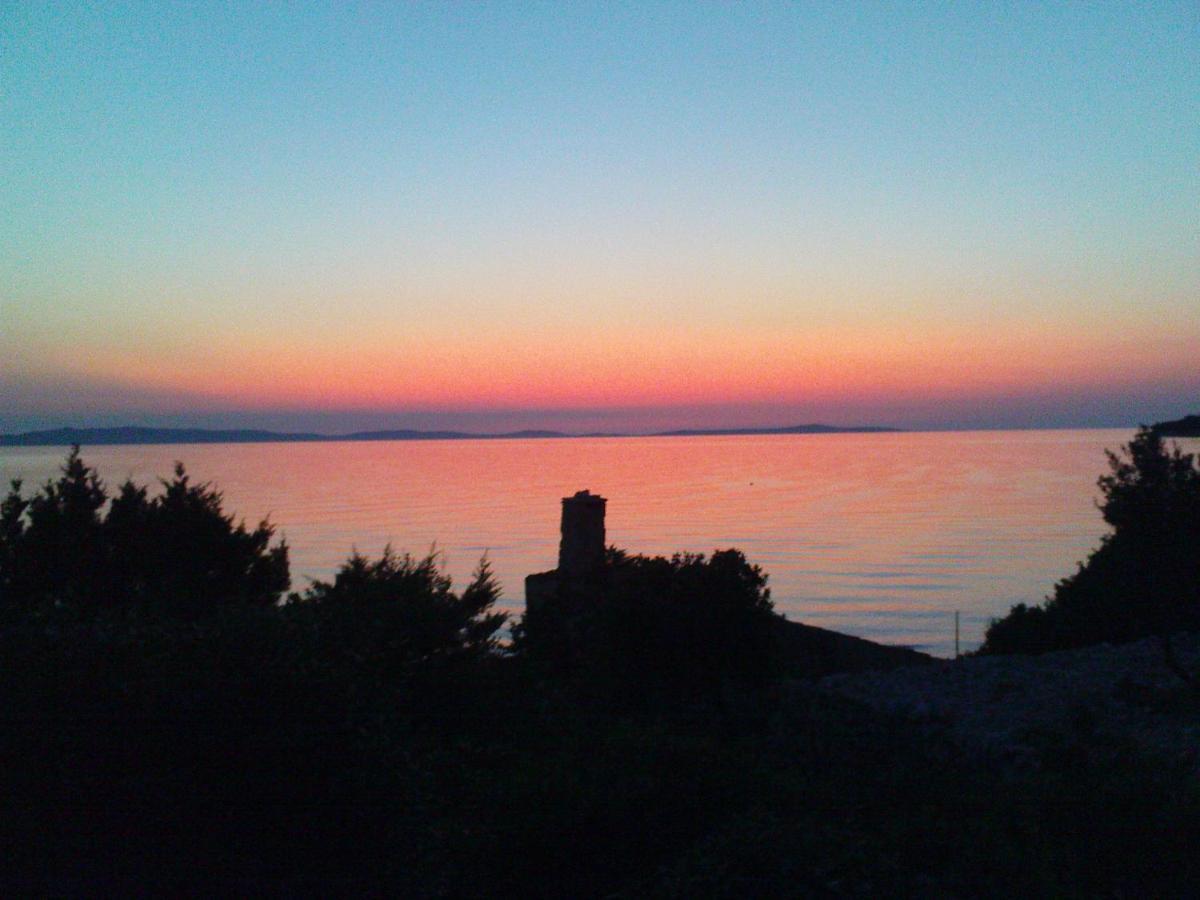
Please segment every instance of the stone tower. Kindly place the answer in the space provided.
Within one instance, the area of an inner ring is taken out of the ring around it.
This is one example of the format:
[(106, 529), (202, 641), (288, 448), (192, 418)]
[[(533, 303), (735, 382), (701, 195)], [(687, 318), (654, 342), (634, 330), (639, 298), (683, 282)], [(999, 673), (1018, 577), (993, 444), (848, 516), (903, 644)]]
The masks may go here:
[(583, 490), (562, 500), (561, 538), (559, 547), (558, 570), (561, 577), (570, 578), (588, 577), (602, 567), (605, 553), (605, 527), (604, 523), (606, 499), (587, 490)]

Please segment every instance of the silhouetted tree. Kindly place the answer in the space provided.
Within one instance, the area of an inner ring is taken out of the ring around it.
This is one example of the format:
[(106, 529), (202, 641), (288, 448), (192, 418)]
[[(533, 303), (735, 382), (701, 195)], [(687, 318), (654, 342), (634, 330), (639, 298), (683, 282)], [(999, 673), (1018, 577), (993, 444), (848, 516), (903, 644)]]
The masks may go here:
[[(270, 546), (275, 529), (265, 520), (252, 530), (222, 511), (223, 495), (209, 484), (192, 484), (182, 464), (177, 462), (173, 479), (162, 482), (163, 493), (146, 503), (145, 492), (127, 483), (114, 503), (105, 526), (113, 525), (113, 553), (127, 561), (135, 553), (145, 553), (145, 563), (136, 574), (145, 578), (145, 585), (136, 585), (149, 595), (184, 608), (201, 609), (216, 602), (259, 605), (275, 604), (290, 584), (287, 543)], [(116, 530), (123, 525), (130, 526), (128, 535)]]
[(1099, 505), (1104, 519), (1113, 529), (1077, 572), (1058, 583), (1053, 597), (1040, 607), (1019, 606), (990, 626), (982, 652), (1035, 652), (1107, 641), (1120, 642), (1168, 631), (1200, 628), (1200, 468), (1192, 454), (1183, 453), (1177, 445), (1168, 450), (1159, 434), (1143, 426), (1120, 454), (1106, 451), (1111, 472), (1097, 481), (1104, 497)]
[(222, 495), (207, 484), (191, 484), (182, 464), (177, 464), (174, 479), (162, 482), (164, 493), (151, 499), (146, 488), (127, 481), (111, 502), (96, 472), (83, 462), (77, 445), (71, 450), (58, 479), (47, 483), (40, 493), (27, 500), (21, 494), (21, 482), (14, 482), (0, 509), (0, 585), (5, 603), (58, 602), (87, 607), (128, 604), (152, 604), (169, 611), (195, 613), (230, 603), (268, 605), (278, 601), (289, 584), (287, 544), (270, 545), (275, 529), (265, 521), (252, 531), (222, 511)]
[(506, 622), (506, 615), (491, 610), (501, 592), (486, 559), (481, 560), (472, 579), (460, 595), (453, 591), (451, 578), (444, 573), (434, 552), (418, 560), (408, 554), (398, 555), (387, 546), (379, 559), (372, 561), (356, 552), (341, 566), (332, 582), (317, 581), (302, 595), (293, 594), (291, 603), (315, 608), (327, 629), (340, 630), (343, 642), (362, 658), (375, 660), (392, 669), (439, 661), (481, 657), (497, 649), (499, 632)]
[(0, 513), (0, 539), (4, 542), (0, 555), (0, 585), (7, 602), (34, 599), (85, 600), (95, 585), (95, 577), (102, 569), (105, 556), (100, 511), (108, 498), (96, 473), (82, 462), (79, 446), (73, 446), (57, 480), (47, 482), (41, 492), (26, 500), (21, 496), (21, 481), (13, 481)]

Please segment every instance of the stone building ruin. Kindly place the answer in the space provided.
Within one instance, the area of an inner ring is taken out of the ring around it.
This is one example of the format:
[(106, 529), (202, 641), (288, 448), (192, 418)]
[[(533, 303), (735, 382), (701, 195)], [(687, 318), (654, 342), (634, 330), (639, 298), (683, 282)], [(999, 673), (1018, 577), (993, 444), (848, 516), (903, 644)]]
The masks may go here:
[(552, 571), (528, 575), (525, 580), (526, 607), (531, 609), (556, 596), (562, 587), (570, 588), (585, 584), (597, 576), (603, 568), (605, 556), (605, 523), (606, 499), (585, 489), (562, 499), (561, 533), (557, 568)]

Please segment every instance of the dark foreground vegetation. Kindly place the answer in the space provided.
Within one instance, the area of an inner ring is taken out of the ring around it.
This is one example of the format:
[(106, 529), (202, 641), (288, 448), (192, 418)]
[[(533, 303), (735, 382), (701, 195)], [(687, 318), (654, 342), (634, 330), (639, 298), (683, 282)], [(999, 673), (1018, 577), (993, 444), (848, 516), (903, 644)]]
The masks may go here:
[(505, 620), (492, 610), (499, 591), (484, 562), (469, 585), (457, 592), (434, 558), (351, 556), (332, 581), (289, 596), (286, 553), (266, 523), (250, 530), (222, 512), (220, 494), (178, 472), (156, 495), (127, 484), (112, 498), (74, 452), (59, 479), (27, 501), (15, 487), (0, 512), (0, 778), (3, 782), (0, 873), (8, 892), (73, 893), (210, 891), (391, 893), (416, 896), (575, 896), (1184, 895), (1199, 877), (1200, 798), (1184, 774), (1129, 758), (1100, 762), (1087, 752), (1086, 737), (1048, 744), (1038, 766), (1018, 774), (986, 766), (889, 719), (783, 679), (797, 645), (781, 644), (763, 573), (736, 551), (653, 559), (611, 552), (605, 604), (574, 617), (561, 610), (514, 624), (513, 645), (500, 646)]
[(1059, 582), (1052, 597), (1039, 606), (1016, 605), (1007, 617), (991, 623), (982, 653), (1036, 653), (1106, 642), (1119, 643), (1173, 631), (1200, 631), (1200, 467), (1192, 454), (1183, 453), (1177, 445), (1169, 449), (1158, 430), (1143, 427), (1120, 453), (1108, 453), (1110, 472), (1098, 481), (1103, 497), (1099, 508), (1111, 530), (1077, 572)]

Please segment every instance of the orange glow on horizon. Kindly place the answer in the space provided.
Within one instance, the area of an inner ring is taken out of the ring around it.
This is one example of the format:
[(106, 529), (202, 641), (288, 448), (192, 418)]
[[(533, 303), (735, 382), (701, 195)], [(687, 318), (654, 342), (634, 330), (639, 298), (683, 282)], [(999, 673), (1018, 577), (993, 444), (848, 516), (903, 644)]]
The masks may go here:
[(119, 347), (104, 354), (90, 353), (85, 367), (66, 357), (51, 363), (92, 377), (234, 403), (244, 408), (364, 408), (373, 406), (534, 407), (640, 406), (662, 404), (753, 403), (987, 396), (1046, 387), (1091, 389), (1190, 377), (1189, 350), (1197, 339), (1184, 334), (1173, 341), (1132, 333), (1116, 336), (1010, 325), (984, 329), (835, 328), (725, 333), (714, 328), (678, 329), (661, 333), (551, 330), (535, 336), (484, 332), (470, 335), (355, 335), (353, 341), (247, 336), (204, 347), (129, 354)]

